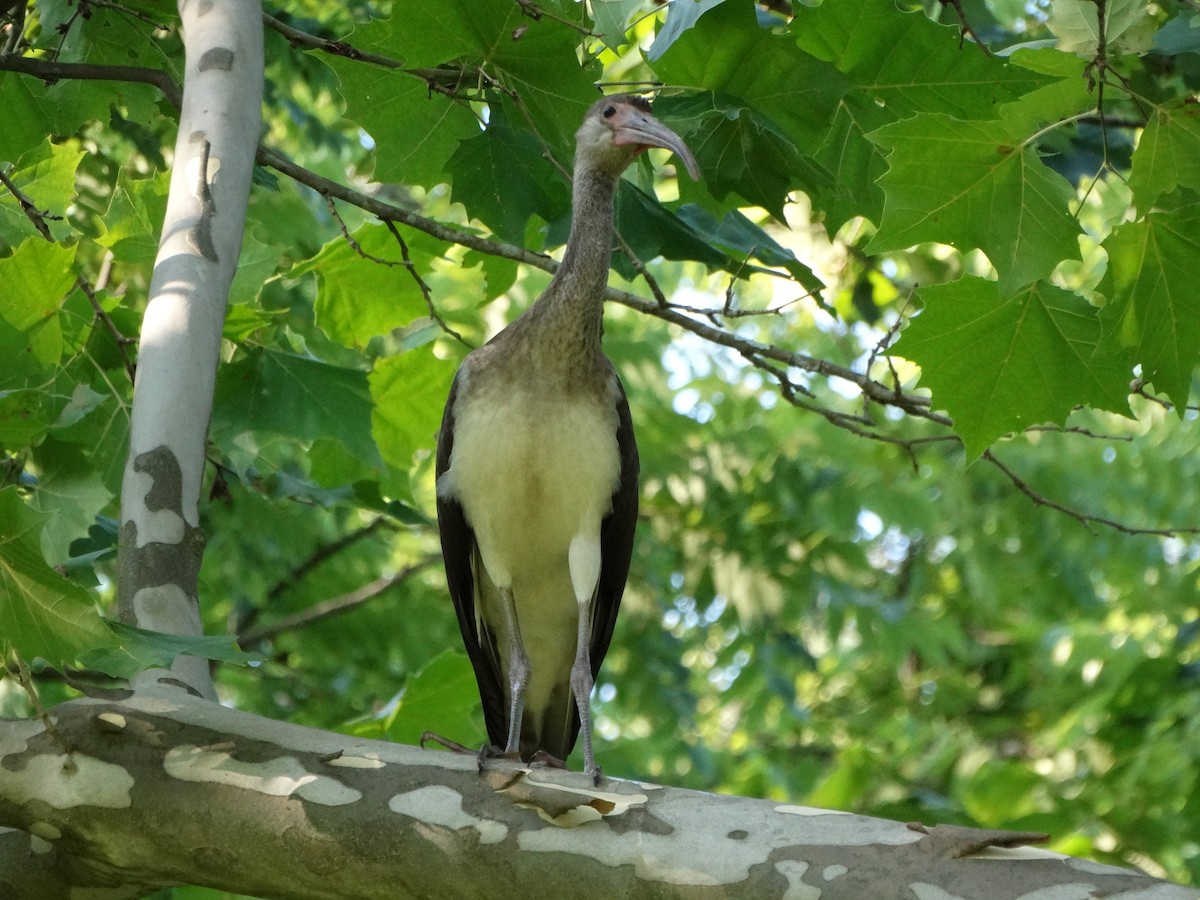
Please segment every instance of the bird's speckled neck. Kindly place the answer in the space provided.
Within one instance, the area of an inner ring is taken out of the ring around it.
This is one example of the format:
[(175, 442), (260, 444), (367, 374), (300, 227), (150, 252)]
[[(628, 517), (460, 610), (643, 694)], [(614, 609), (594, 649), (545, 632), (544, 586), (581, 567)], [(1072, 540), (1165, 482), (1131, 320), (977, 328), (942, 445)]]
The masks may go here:
[(562, 262), (550, 285), (534, 305), (510, 327), (514, 338), (528, 330), (536, 331), (537, 337), (515, 342), (538, 357), (533, 362), (541, 369), (578, 374), (596, 371), (595, 357), (601, 353), (603, 303), (611, 255), (614, 212), (613, 208), (617, 179), (610, 175), (577, 164), (573, 182), (573, 207), (570, 231)]

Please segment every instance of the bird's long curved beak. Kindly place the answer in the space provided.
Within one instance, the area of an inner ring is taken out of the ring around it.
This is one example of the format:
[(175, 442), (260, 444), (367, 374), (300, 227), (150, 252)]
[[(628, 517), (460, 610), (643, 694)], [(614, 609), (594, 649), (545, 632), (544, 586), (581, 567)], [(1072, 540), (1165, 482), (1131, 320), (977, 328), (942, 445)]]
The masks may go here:
[(618, 108), (617, 117), (613, 124), (613, 143), (618, 146), (658, 147), (670, 150), (682, 159), (692, 179), (698, 181), (701, 172), (693, 155), (680, 136), (649, 114), (630, 106), (622, 106)]

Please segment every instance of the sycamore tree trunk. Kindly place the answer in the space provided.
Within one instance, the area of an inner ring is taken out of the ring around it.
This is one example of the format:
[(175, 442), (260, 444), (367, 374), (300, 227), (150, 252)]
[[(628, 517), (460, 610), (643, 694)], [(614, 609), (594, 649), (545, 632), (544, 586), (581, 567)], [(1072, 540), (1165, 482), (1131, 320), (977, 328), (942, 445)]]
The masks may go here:
[[(217, 704), (205, 660), (181, 656), (170, 672), (143, 673), (126, 691), (66, 702), (39, 719), (0, 721), (0, 900), (110, 899), (138, 897), (163, 886), (191, 883), (272, 898), (680, 897), (889, 898), (1184, 898), (1200, 894), (1141, 875), (1024, 847), (1041, 835), (898, 823), (774, 802), (726, 797), (607, 778), (598, 788), (586, 776), (493, 761), (480, 770), (475, 757), (360, 740), (240, 713)], [(201, 634), (197, 580), (204, 541), (199, 529), (199, 493), (227, 293), (237, 264), (259, 131), (263, 70), (260, 4), (246, 0), (180, 0), (187, 57), (185, 88), (167, 212), (141, 336), (129, 457), (123, 483), (118, 601), (122, 618), (141, 627), (184, 635)]]
[[(261, 4), (247, 0), (180, 0), (179, 6), (186, 51), (185, 83), (167, 209), (140, 337), (129, 451), (122, 489), (118, 599), (121, 619), (144, 628), (180, 635), (202, 634), (197, 585), (203, 545), (198, 504), (215, 377), (229, 288), (237, 268), (261, 119), (263, 60)], [(207, 698), (216, 699), (206, 660), (181, 655), (173, 665), (172, 676)]]

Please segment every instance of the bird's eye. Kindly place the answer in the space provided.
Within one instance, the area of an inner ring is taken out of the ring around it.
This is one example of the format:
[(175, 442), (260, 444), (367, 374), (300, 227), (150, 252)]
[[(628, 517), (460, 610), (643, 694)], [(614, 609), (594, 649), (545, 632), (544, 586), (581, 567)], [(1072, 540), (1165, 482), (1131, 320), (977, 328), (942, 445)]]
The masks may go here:
[(603, 116), (607, 119), (612, 117), (616, 112), (616, 107), (611, 105), (610, 105), (605, 108), (603, 112)]

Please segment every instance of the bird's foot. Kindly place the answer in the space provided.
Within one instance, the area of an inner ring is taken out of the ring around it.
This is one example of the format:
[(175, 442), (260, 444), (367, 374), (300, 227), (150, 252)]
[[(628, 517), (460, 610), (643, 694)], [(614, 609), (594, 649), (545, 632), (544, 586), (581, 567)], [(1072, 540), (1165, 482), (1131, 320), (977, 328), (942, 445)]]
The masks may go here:
[(477, 758), (479, 773), (483, 773), (487, 761), (493, 759), (502, 759), (511, 761), (520, 762), (520, 755), (518, 751), (508, 752), (494, 745), (489, 744), (485, 744), (476, 751), (468, 751), (476, 754)]
[(459, 743), (449, 739), (430, 731), (424, 731), (419, 738), (419, 746), (424, 748), (427, 742), (434, 743), (444, 748), (453, 752), (474, 755), (476, 751)]
[[(567, 770), (568, 768), (564, 761), (543, 750), (537, 750), (529, 759), (530, 765), (540, 765), (546, 767)], [(602, 776), (600, 767), (597, 763), (593, 769), (585, 769), (586, 774), (590, 776), (595, 786), (599, 785)]]

